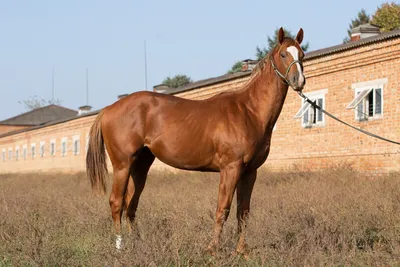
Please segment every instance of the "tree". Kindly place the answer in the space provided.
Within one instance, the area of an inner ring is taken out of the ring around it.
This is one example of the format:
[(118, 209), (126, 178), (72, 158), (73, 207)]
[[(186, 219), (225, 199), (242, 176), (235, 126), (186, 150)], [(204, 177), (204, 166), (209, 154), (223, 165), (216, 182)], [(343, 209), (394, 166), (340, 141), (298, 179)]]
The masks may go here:
[(191, 78), (185, 75), (176, 75), (173, 77), (166, 77), (168, 78), (164, 79), (163, 84), (167, 86), (172, 88), (176, 88), (192, 83), (192, 82)]
[(29, 97), (29, 99), (20, 101), (17, 102), (24, 105), (25, 109), (30, 110), (32, 110), (40, 108), (48, 105), (55, 104), (59, 105), (61, 102), (59, 99), (55, 100), (46, 100), (36, 95), (32, 97)]
[(356, 18), (351, 20), (351, 22), (349, 25), (349, 29), (347, 30), (348, 36), (343, 39), (343, 43), (348, 43), (350, 40), (352, 32), (352, 29), (359, 26), (370, 22), (370, 17), (363, 8), (361, 11), (359, 11)]
[(377, 10), (373, 16), (373, 17), (371, 22), (376, 25), (381, 27), (381, 32), (386, 32), (391, 31), (395, 29), (400, 28), (400, 4), (397, 4), (393, 2), (391, 3), (383, 3)]
[[(268, 36), (268, 49), (267, 47), (261, 48), (257, 46), (256, 49), (256, 58), (259, 60), (263, 59), (269, 52), (270, 51), (275, 47), (278, 42), (278, 36), (279, 28), (277, 28), (274, 33), (274, 34), (272, 38)], [(285, 35), (287, 37), (289, 37), (294, 39), (296, 36), (292, 34), (289, 30), (284, 29)], [(308, 50), (309, 47), (309, 43), (308, 42), (300, 46), (304, 52)]]
[(238, 72), (242, 70), (242, 62), (240, 61), (236, 61), (238, 62), (234, 63), (230, 70), (226, 73), (231, 74)]

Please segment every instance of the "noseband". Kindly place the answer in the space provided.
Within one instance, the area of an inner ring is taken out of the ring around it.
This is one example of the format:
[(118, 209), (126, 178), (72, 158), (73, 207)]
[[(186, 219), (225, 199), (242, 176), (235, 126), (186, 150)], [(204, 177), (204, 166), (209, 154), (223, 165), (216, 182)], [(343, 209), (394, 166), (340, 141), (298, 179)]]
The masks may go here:
[(287, 80), (287, 76), (291, 68), (294, 64), (299, 63), (299, 64), (302, 70), (303, 68), (302, 62), (298, 61), (300, 60), (295, 60), (289, 64), (289, 65), (286, 71), (285, 75), (284, 75), (279, 71), (275, 65), (271, 54), (270, 58), (269, 58), (272, 64), (272, 66), (276, 74), (283, 79), (283, 82), (290, 86), (292, 86), (291, 85), (288, 79)]

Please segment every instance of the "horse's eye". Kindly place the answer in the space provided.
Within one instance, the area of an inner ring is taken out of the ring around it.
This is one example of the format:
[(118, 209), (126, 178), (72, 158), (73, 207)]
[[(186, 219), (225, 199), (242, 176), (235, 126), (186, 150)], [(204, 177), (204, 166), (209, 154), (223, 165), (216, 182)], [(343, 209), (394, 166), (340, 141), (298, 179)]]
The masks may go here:
[(284, 57), (286, 56), (284, 52), (283, 52), (280, 54), (282, 58), (286, 58)]

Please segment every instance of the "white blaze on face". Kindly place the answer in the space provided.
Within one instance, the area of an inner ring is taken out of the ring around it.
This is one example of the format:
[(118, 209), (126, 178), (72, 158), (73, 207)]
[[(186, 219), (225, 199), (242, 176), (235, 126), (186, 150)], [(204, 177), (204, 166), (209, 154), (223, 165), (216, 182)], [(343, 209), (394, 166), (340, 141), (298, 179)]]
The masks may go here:
[[(289, 52), (292, 56), (294, 60), (299, 60), (299, 53), (298, 49), (294, 46), (291, 46), (287, 48), (287, 52)], [(295, 64), (299, 73), (299, 84), (302, 84), (304, 81), (304, 75), (303, 75), (301, 67), (299, 63), (297, 63)]]

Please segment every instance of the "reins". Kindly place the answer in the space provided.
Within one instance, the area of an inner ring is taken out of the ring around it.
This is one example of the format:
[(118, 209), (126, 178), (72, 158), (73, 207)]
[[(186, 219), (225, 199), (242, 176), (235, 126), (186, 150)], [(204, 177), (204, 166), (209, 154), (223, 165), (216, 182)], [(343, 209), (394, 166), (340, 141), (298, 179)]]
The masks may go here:
[[(299, 95), (301, 97), (307, 102), (317, 109), (321, 111), (333, 119), (347, 126), (367, 135), (388, 142), (395, 144), (400, 145), (400, 142), (397, 142), (377, 135), (362, 129), (358, 128), (343, 121), (328, 112), (321, 107), (316, 104), (316, 101), (312, 101), (300, 91), (296, 91)], [(283, 79), (283, 83), (284, 82), (289, 86), (291, 86), (287, 78), (288, 72), (289, 74), (290, 69), (295, 63), (299, 63), (302, 68), (302, 64), (299, 60), (294, 60), (288, 67), (286, 71), (285, 75), (281, 74), (277, 68), (276, 67), (272, 58), (272, 56), (269, 56), (272, 66), (276, 74)]]

